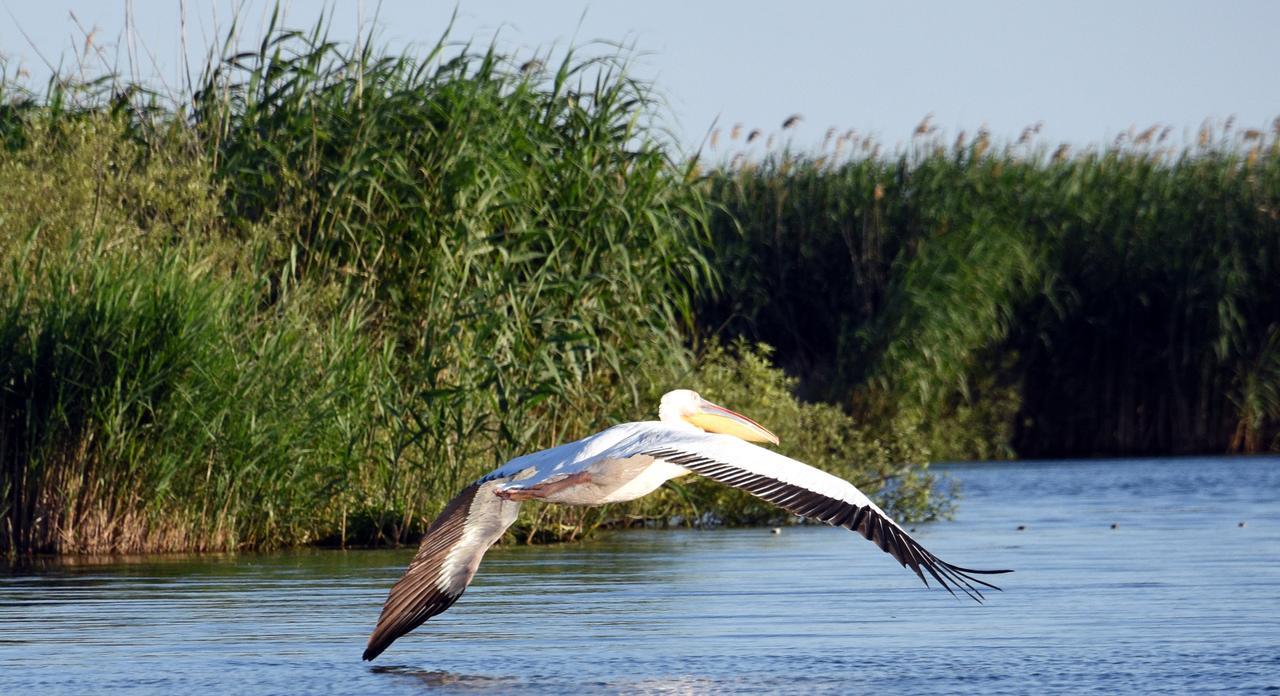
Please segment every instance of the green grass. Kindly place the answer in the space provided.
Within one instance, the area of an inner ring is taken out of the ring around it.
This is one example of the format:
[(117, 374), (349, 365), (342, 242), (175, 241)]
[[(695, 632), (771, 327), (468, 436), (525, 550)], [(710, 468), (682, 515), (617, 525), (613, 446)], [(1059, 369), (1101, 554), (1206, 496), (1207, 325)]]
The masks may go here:
[(720, 167), (709, 176), (709, 197), (724, 205), (714, 221), (713, 263), (721, 272), (726, 291), (698, 311), (703, 325), (777, 345), (779, 363), (806, 378), (800, 389), (809, 396), (843, 404), (861, 419), (912, 418), (940, 457), (1132, 455), (1243, 452), (1280, 449), (1280, 265), (1280, 132), (1204, 133), (1197, 145), (1173, 150), (1152, 139), (1152, 131), (1127, 144), (1071, 156), (1033, 144), (992, 147), (985, 136), (971, 143), (919, 139), (898, 154), (878, 155), (878, 145), (838, 157), (776, 154), (763, 161)]
[(31, 275), (8, 275), (0, 317), (3, 393), (0, 415), (5, 473), (6, 548), (87, 552), (237, 548), (313, 541), (333, 517), (324, 500), (343, 492), (347, 471), (359, 465), (360, 442), (370, 427), (361, 408), (375, 387), (368, 347), (350, 327), (317, 325), (291, 307), (279, 306), (270, 319), (256, 313), (257, 292), (232, 280), (212, 277), (176, 250), (157, 254), (140, 263), (133, 255), (108, 252), (97, 239), (90, 250), (68, 249), (68, 259), (49, 256), (32, 261)]
[[(6, 79), (0, 87), (0, 307), (0, 551), (82, 553), (269, 548), (294, 544), (408, 543), (464, 484), (517, 454), (588, 435), (618, 421), (651, 418), (663, 389), (686, 385), (758, 414), (800, 454), (885, 493), (907, 516), (945, 513), (907, 431), (871, 434), (833, 407), (799, 405), (782, 375), (752, 346), (688, 348), (696, 302), (718, 287), (708, 254), (710, 205), (692, 164), (673, 160), (658, 129), (662, 114), (649, 85), (628, 78), (623, 57), (568, 52), (548, 70), (524, 71), (494, 51), (438, 45), (420, 54), (389, 55), (363, 39), (357, 48), (329, 42), (322, 23), (307, 33), (273, 27), (256, 50), (213, 58), (190, 94), (156, 94), (106, 75), (83, 83), (60, 79), (37, 95)], [(528, 506), (512, 535), (527, 540), (572, 538), (598, 527), (673, 518), (758, 522), (777, 516), (749, 499), (696, 485), (676, 486), (635, 505), (586, 510)]]
[[(322, 22), (308, 32), (273, 26), (252, 51), (225, 44), (187, 94), (159, 94), (110, 76), (55, 80), (40, 93), (0, 79), (0, 476), (0, 551), (83, 553), (408, 543), (465, 483), (515, 455), (588, 435), (616, 422), (650, 418), (664, 389), (688, 386), (759, 419), (782, 437), (781, 451), (845, 476), (911, 520), (947, 515), (953, 498), (924, 465), (930, 458), (1256, 451), (1280, 449), (1280, 155), (1276, 133), (1217, 134), (1179, 151), (1148, 140), (1074, 156), (1026, 145), (992, 146), (987, 136), (950, 146), (922, 137), (894, 155), (842, 135), (838, 152), (736, 160), (707, 172), (671, 154), (654, 88), (627, 76), (625, 56), (574, 49), (531, 70), (491, 49), (451, 48), (446, 36), (422, 53), (387, 54), (366, 36), (355, 47), (329, 42)], [(584, 509), (527, 505), (511, 536), (528, 541), (576, 538), (598, 527), (666, 523), (776, 523), (778, 512), (739, 492), (685, 479), (631, 505)]]

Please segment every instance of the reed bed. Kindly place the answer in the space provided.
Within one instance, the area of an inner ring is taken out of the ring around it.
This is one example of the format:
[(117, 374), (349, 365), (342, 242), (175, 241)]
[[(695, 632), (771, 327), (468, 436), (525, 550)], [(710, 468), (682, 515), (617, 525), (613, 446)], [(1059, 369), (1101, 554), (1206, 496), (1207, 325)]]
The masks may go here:
[[(588, 435), (613, 422), (649, 418), (663, 390), (689, 386), (753, 415), (781, 435), (784, 452), (850, 478), (908, 520), (946, 515), (954, 498), (924, 464), (938, 458), (1254, 452), (1280, 448), (1280, 131), (1207, 127), (1192, 144), (1172, 148), (1159, 128), (1127, 134), (1109, 147), (1075, 152), (1037, 142), (1034, 126), (1017, 143), (993, 143), (988, 134), (944, 140), (927, 119), (899, 149), (835, 130), (815, 155), (772, 148), (780, 134), (735, 127), (726, 139), (747, 148), (701, 169), (727, 147), (716, 133), (700, 162), (672, 156), (654, 89), (627, 76), (625, 56), (582, 48), (525, 60), (442, 40), (419, 54), (386, 54), (368, 36), (351, 46), (329, 41), (322, 22), (304, 32), (272, 25), (247, 52), (228, 38), (186, 94), (161, 94), (117, 78), (56, 79), (40, 93), (0, 79), (0, 552), (108, 553), (410, 543), (464, 483), (516, 454)], [(633, 505), (586, 509), (527, 505), (511, 536), (522, 541), (570, 540), (603, 526), (779, 522), (779, 512), (720, 486), (684, 479)]]
[[(688, 385), (759, 415), (789, 441), (790, 450), (880, 491), (906, 516), (927, 517), (947, 511), (908, 432), (865, 430), (834, 406), (801, 405), (763, 348), (741, 343), (688, 348), (698, 300), (717, 290), (705, 189), (691, 164), (673, 159), (660, 135), (661, 110), (648, 85), (627, 77), (624, 57), (569, 51), (546, 69), (446, 40), (419, 54), (387, 55), (368, 37), (351, 46), (329, 41), (322, 21), (308, 31), (286, 30), (274, 19), (260, 44), (245, 52), (229, 37), (187, 94), (159, 94), (108, 75), (83, 81), (58, 77), (40, 94), (6, 78), (0, 87), (0, 352), (0, 552), (116, 553), (411, 542), (464, 483), (518, 453), (585, 436), (610, 423), (649, 417), (664, 389)], [(583, 510), (528, 505), (512, 536), (530, 541), (573, 538), (602, 525), (767, 521), (778, 516), (749, 499), (695, 483), (673, 486), (636, 505)]]
[(910, 143), (888, 154), (878, 143), (848, 133), (832, 138), (820, 156), (777, 151), (751, 157), (727, 154), (708, 177), (709, 197), (720, 204), (713, 221), (712, 263), (720, 270), (726, 291), (698, 309), (705, 328), (775, 345), (779, 363), (805, 379), (800, 388), (806, 396), (841, 404), (862, 420), (905, 418), (917, 423), (935, 455), (947, 458), (1115, 456), (1274, 451), (1280, 447), (1280, 120), (1269, 130), (1207, 124), (1193, 144), (1167, 145), (1168, 128), (1125, 134), (1110, 146), (1078, 152), (1037, 142), (1033, 126), (1018, 142), (995, 145), (987, 134), (944, 140), (925, 120)]

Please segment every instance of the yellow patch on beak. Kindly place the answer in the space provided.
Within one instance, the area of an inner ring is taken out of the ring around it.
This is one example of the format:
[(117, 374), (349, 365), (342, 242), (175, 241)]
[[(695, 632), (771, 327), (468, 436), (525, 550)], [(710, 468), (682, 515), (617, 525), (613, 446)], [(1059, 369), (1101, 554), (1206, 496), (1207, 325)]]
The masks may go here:
[(779, 443), (777, 436), (754, 421), (730, 410), (708, 402), (703, 402), (699, 412), (685, 415), (684, 419), (693, 425), (707, 432), (731, 435), (749, 442), (765, 442), (775, 444)]

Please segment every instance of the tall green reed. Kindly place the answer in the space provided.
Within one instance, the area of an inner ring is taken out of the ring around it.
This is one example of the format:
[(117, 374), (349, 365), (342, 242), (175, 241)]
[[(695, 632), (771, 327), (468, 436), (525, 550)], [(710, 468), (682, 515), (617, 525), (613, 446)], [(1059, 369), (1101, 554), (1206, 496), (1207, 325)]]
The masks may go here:
[(92, 255), (69, 253), (75, 263), (49, 255), (32, 261), (31, 272), (8, 274), (0, 331), (4, 387), (0, 412), (6, 492), (2, 509), (6, 549), (91, 552), (225, 548), (312, 541), (325, 516), (323, 493), (341, 485), (347, 469), (358, 464), (357, 446), (367, 427), (349, 427), (374, 380), (355, 332), (334, 328), (331, 336), (289, 307), (267, 322), (252, 311), (257, 299), (253, 288), (211, 277), (176, 251), (139, 259), (106, 251), (97, 238)]
[(939, 140), (919, 139), (893, 156), (865, 146), (842, 158), (787, 155), (733, 163), (709, 176), (710, 197), (725, 206), (716, 222), (713, 263), (724, 271), (725, 298), (703, 304), (706, 324), (777, 345), (781, 363), (810, 378), (806, 393), (847, 404), (863, 418), (914, 412), (941, 456), (1141, 454), (1250, 451), (1280, 446), (1280, 401), (1274, 397), (1274, 335), (1279, 324), (1275, 268), (1279, 161), (1276, 137), (1249, 131), (1246, 139), (1202, 133), (1202, 143), (1172, 151), (1148, 133), (1124, 145), (1073, 156), (1027, 142), (993, 148), (987, 135), (948, 147)]
[(436, 504), (471, 477), (521, 450), (587, 434), (604, 421), (634, 410), (653, 365), (688, 362), (680, 331), (691, 322), (691, 296), (711, 279), (702, 253), (706, 238), (702, 198), (682, 166), (672, 161), (649, 124), (655, 104), (647, 86), (628, 77), (618, 57), (580, 58), (570, 50), (550, 72), (521, 71), (491, 48), (448, 55), (444, 38), (422, 57), (376, 55), (369, 40), (347, 48), (328, 41), (320, 25), (309, 33), (272, 31), (256, 51), (231, 56), (205, 73), (192, 113), (227, 190), (228, 215), (233, 221), (282, 220), (272, 244), (271, 272), (282, 294), (302, 282), (340, 285), (344, 298), (371, 301), (380, 334), (395, 344), (399, 395), (386, 407), (406, 430), (392, 438), (380, 487), (390, 499), (377, 507), (403, 511), (386, 533), (398, 538), (429, 500)]
[[(439, 44), (421, 54), (385, 55), (370, 39), (348, 47), (328, 40), (323, 23), (306, 32), (286, 31), (273, 22), (260, 45), (242, 53), (228, 40), (190, 94), (158, 95), (107, 76), (87, 85), (58, 80), (41, 99), (14, 96), (0, 117), (5, 146), (0, 157), (0, 257), (5, 265), (3, 467), (0, 547), (9, 552), (260, 548), (300, 543), (399, 543), (412, 539), (464, 483), (514, 454), (584, 436), (613, 422), (651, 417), (658, 394), (675, 385), (730, 392), (733, 369), (769, 387), (732, 397), (777, 415), (780, 433), (808, 422), (815, 460), (864, 477), (870, 490), (892, 481), (920, 495), (900, 498), (906, 511), (933, 515), (928, 480), (915, 467), (895, 468), (867, 432), (846, 448), (843, 415), (800, 409), (782, 378), (748, 347), (696, 356), (685, 344), (697, 299), (716, 286), (707, 256), (707, 206), (692, 164), (672, 160), (659, 131), (660, 108), (648, 85), (629, 78), (622, 57), (567, 51), (552, 70), (523, 70), (496, 52)], [(710, 515), (726, 521), (760, 520), (772, 514), (695, 486), (671, 490), (637, 505), (590, 510), (529, 506), (516, 534), (524, 539), (571, 538), (600, 525)]]

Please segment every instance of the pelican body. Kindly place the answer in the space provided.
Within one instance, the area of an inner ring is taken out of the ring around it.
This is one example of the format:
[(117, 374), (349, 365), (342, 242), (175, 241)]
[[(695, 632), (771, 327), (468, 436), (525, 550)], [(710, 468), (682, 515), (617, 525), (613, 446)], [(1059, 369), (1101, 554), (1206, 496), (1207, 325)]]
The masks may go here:
[(688, 389), (665, 393), (660, 403), (659, 420), (620, 424), (581, 440), (518, 457), (466, 487), (431, 524), (404, 576), (393, 586), (362, 658), (370, 661), (401, 636), (453, 605), (470, 583), (485, 552), (516, 519), (521, 501), (531, 500), (572, 505), (594, 505), (631, 501), (654, 491), (667, 480), (695, 473), (747, 492), (802, 517), (857, 531), (929, 584), (926, 573), (954, 595), (954, 588), (981, 602), (983, 596), (978, 586), (1000, 589), (972, 575), (1010, 572), (974, 570), (951, 565), (932, 555), (850, 482), (752, 443), (778, 443), (777, 437), (753, 420), (711, 402)]

